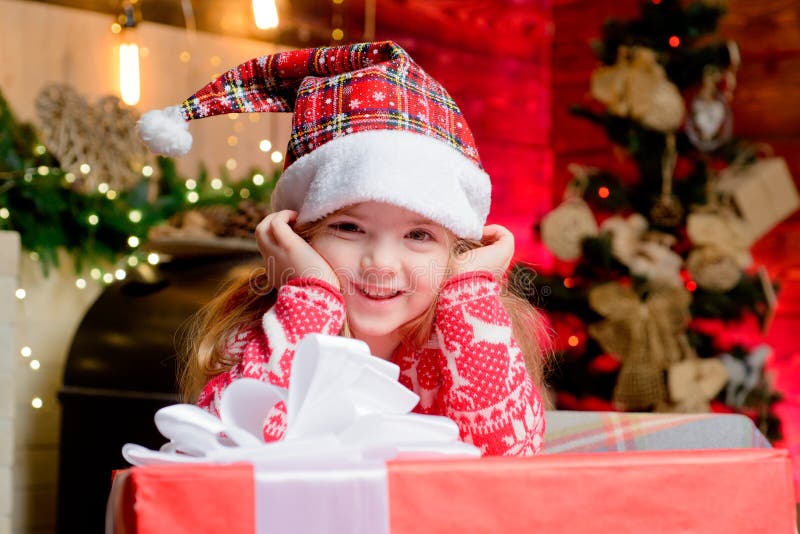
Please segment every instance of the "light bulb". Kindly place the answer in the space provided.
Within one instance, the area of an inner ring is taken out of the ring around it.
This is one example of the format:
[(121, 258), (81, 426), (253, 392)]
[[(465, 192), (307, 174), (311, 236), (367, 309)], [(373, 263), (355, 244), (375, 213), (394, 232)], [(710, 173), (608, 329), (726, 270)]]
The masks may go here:
[(279, 21), (276, 3), (275, 0), (253, 0), (252, 4), (255, 23), (258, 28), (263, 30), (277, 28)]
[(119, 48), (120, 68), (120, 96), (124, 103), (130, 106), (134, 106), (139, 102), (140, 96), (140, 80), (139, 49), (137, 43), (121, 43)]

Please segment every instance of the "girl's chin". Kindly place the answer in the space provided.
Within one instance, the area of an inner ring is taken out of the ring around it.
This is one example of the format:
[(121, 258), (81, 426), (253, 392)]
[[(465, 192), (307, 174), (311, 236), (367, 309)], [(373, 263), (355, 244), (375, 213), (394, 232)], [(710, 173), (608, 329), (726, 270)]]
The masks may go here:
[(394, 325), (389, 325), (384, 322), (378, 323), (375, 321), (367, 322), (366, 324), (356, 319), (348, 319), (351, 331), (357, 338), (363, 340), (387, 337), (397, 334), (399, 327), (394, 327)]
[(388, 331), (384, 328), (380, 328), (373, 325), (361, 325), (353, 324), (351, 327), (351, 333), (355, 338), (367, 343), (372, 354), (383, 359), (390, 360), (393, 352), (400, 343), (402, 339), (398, 329)]

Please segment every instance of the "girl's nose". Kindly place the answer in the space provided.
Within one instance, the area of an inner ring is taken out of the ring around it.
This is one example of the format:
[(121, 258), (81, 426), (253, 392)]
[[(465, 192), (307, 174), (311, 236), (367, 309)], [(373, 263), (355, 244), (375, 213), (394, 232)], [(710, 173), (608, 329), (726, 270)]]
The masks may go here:
[(371, 244), (361, 257), (361, 266), (365, 273), (372, 273), (382, 275), (391, 275), (398, 272), (400, 264), (400, 257), (399, 252), (393, 244), (382, 241)]

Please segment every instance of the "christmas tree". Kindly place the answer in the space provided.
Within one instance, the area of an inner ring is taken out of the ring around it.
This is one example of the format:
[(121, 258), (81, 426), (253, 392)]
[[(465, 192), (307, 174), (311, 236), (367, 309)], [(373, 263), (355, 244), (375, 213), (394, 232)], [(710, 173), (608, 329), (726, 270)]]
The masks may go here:
[(778, 424), (770, 409), (777, 397), (762, 371), (770, 349), (761, 342), (775, 304), (774, 284), (753, 261), (749, 250), (753, 243), (798, 207), (797, 193), (783, 159), (764, 157), (764, 148), (733, 137), (731, 106), (740, 54), (736, 43), (719, 39), (716, 30), (725, 8), (719, 2), (652, 0), (643, 3), (636, 20), (608, 20), (594, 50), (601, 64), (591, 76), (592, 104), (574, 107), (573, 112), (603, 128), (618, 156), (630, 162), (631, 172), (623, 173), (573, 164), (563, 202), (536, 225), (542, 241), (556, 259), (554, 272), (544, 277), (523, 264), (515, 265), (511, 280), (521, 293), (546, 310), (557, 335), (556, 350), (561, 354), (550, 379), (558, 408), (680, 412), (729, 411), (750, 414), (769, 437), (778, 436)]

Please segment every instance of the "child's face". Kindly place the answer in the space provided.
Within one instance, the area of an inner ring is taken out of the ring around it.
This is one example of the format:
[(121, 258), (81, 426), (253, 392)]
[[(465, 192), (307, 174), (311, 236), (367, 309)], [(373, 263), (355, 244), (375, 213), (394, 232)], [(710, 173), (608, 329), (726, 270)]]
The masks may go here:
[(445, 278), (454, 238), (448, 230), (416, 213), (393, 205), (376, 202), (362, 202), (328, 217), (321, 230), (312, 237), (310, 243), (331, 266), (339, 279), (345, 301), (349, 327), (356, 338), (363, 340), (372, 346), (372, 340), (384, 344), (389, 341), (400, 343), (400, 327), (424, 313), (432, 304)]

